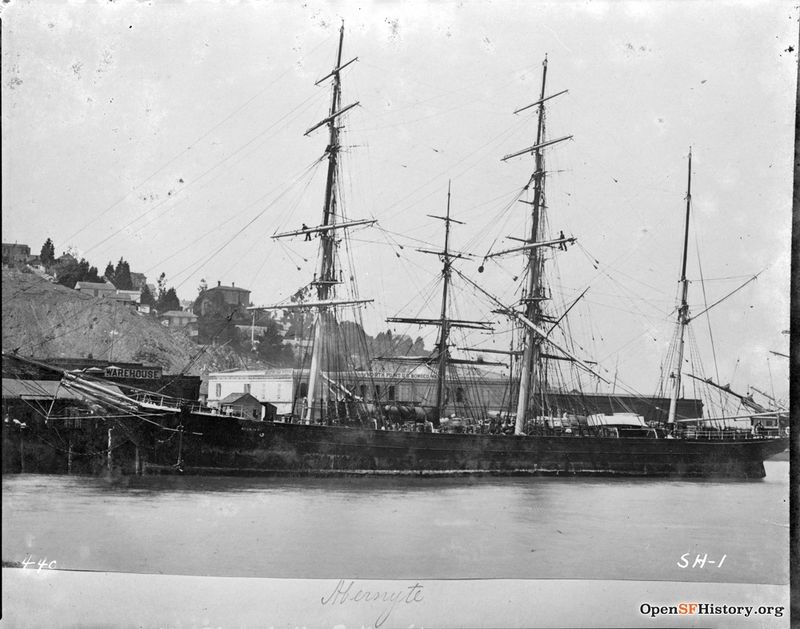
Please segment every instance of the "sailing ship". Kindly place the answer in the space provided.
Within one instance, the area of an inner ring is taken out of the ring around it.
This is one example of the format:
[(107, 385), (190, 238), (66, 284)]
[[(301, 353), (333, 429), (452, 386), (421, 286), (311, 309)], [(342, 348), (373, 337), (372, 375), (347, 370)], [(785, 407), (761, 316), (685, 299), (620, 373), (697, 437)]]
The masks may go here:
[[(680, 410), (683, 332), (688, 322), (686, 252), (691, 194), (691, 160), (678, 319), (680, 346), (672, 371), (672, 387), (666, 419), (634, 412), (605, 414), (579, 393), (566, 393), (553, 386), (555, 365), (562, 363), (608, 383), (606, 378), (567, 344), (554, 339), (567, 312), (557, 317), (546, 309), (545, 252), (560, 252), (576, 240), (572, 237), (549, 237), (546, 232), (545, 149), (572, 136), (548, 140), (545, 131), (545, 104), (560, 94), (546, 95), (547, 58), (544, 62), (539, 99), (521, 109), (538, 108), (535, 144), (502, 158), (534, 155), (534, 169), (523, 189), (531, 198), (520, 199), (530, 208), (530, 228), (517, 247), (487, 254), (485, 259), (523, 253), (525, 288), (519, 303), (507, 305), (453, 265), (462, 256), (450, 248), (451, 225), (450, 188), (445, 216), (433, 216), (444, 222), (444, 248), (431, 252), (442, 260), (443, 291), (439, 318), (397, 317), (390, 321), (439, 327), (435, 351), (418, 361), (430, 367), (437, 379), (432, 405), (384, 405), (371, 377), (373, 367), (360, 326), (346, 325), (341, 313), (348, 310), (356, 316), (371, 300), (360, 297), (354, 274), (344, 272), (340, 259), (346, 256), (348, 230), (373, 224), (375, 219), (349, 219), (337, 190), (340, 166), (342, 115), (358, 104), (342, 105), (341, 75), (356, 59), (342, 63), (344, 29), (342, 25), (334, 67), (320, 82), (331, 80), (331, 101), (327, 117), (306, 131), (306, 135), (327, 126), (327, 172), (321, 224), (275, 234), (273, 238), (318, 238), (318, 268), (302, 299), (257, 308), (261, 310), (292, 310), (310, 313), (309, 358), (299, 371), (305, 381), (291, 417), (266, 421), (221, 414), (218, 410), (138, 391), (123, 394), (88, 376), (63, 373), (62, 385), (116, 411), (113, 421), (129, 444), (113, 445), (110, 430), (108, 451), (121, 461), (127, 446), (135, 472), (203, 474), (587, 474), (759, 478), (765, 475), (763, 460), (788, 447), (786, 435), (753, 434), (750, 430), (715, 431), (696, 429), (704, 422), (696, 415), (682, 418)], [(448, 291), (454, 273), (484, 296), (521, 331), (521, 346), (508, 351), (510, 363), (519, 362), (508, 378), (516, 403), (483, 417), (447, 417), (448, 378), (471, 361), (452, 357), (451, 331), (458, 328), (492, 330), (492, 322), (452, 318), (448, 313)], [(747, 417), (761, 415), (752, 408)]]

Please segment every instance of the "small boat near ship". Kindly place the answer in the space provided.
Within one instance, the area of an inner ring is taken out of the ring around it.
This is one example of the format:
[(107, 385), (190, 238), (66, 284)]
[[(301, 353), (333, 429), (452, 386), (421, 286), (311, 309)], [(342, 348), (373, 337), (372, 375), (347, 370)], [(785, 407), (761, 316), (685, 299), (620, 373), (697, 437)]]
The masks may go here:
[[(359, 323), (361, 309), (372, 300), (361, 297), (353, 269), (344, 270), (349, 256), (348, 230), (370, 226), (376, 220), (349, 217), (339, 191), (342, 116), (359, 103), (342, 105), (341, 74), (354, 61), (342, 62), (344, 30), (342, 26), (334, 69), (317, 83), (332, 81), (329, 115), (306, 131), (306, 135), (327, 126), (327, 170), (322, 217), (319, 225), (274, 234), (272, 238), (318, 239), (317, 270), (300, 299), (253, 309), (303, 312), (309, 317), (309, 352), (297, 372), (303, 381), (290, 416), (268, 420), (248, 419), (190, 402), (141, 391), (121, 391), (92, 376), (63, 371), (61, 385), (105, 408), (109, 429), (107, 451), (126, 471), (140, 473), (263, 475), (278, 474), (338, 475), (343, 474), (534, 474), (762, 478), (765, 474), (763, 461), (789, 447), (779, 419), (788, 417), (787, 410), (750, 407), (746, 415), (704, 419), (698, 411), (685, 416), (686, 401), (680, 399), (685, 328), (689, 323), (686, 268), (691, 190), (691, 152), (678, 322), (678, 348), (670, 373), (669, 398), (649, 399), (651, 413), (604, 412), (576, 387), (561, 389), (560, 365), (612, 384), (571, 346), (564, 326), (568, 312), (548, 312), (549, 290), (545, 282), (547, 254), (564, 251), (576, 238), (547, 234), (545, 149), (572, 136), (548, 139), (545, 127), (545, 104), (560, 94), (546, 95), (547, 62), (545, 58), (539, 99), (522, 109), (538, 108), (535, 144), (502, 159), (532, 154), (536, 164), (518, 199), (530, 208), (528, 229), (515, 247), (486, 254), (480, 267), (498, 256), (524, 255), (523, 289), (518, 303), (507, 305), (453, 264), (464, 256), (450, 247), (451, 226), (450, 189), (445, 216), (432, 216), (444, 223), (444, 249), (428, 252), (443, 261), (440, 317), (394, 317), (393, 323), (436, 326), (439, 330), (436, 348), (431, 355), (404, 359), (427, 366), (435, 376), (434, 400), (386, 400), (371, 377), (376, 358), (368, 356), (360, 325), (348, 325), (341, 313), (350, 312)], [(488, 362), (453, 357), (451, 333), (455, 328), (492, 331), (493, 322), (452, 317), (448, 309), (450, 284), (454, 274), (483, 296), (518, 332), (519, 344), (507, 352), (510, 365), (508, 407), (488, 409), (470, 401), (468, 371)], [(773, 433), (726, 425), (727, 420), (775, 417), (779, 429)], [(7, 360), (29, 360), (5, 354)]]

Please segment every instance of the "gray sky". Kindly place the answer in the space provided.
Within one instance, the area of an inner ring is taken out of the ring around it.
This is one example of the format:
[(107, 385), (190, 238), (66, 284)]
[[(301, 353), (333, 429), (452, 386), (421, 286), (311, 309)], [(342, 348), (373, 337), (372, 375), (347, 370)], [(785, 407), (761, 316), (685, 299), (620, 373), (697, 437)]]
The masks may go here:
[[(563, 289), (565, 303), (591, 285), (573, 326), (584, 349), (627, 383), (651, 392), (671, 333), (680, 257), (688, 146), (693, 146), (693, 219), (690, 240), (690, 300), (694, 312), (704, 309), (696, 244), (709, 304), (766, 267), (756, 282), (710, 312), (720, 379), (743, 389), (749, 384), (786, 396), (788, 361), (768, 353), (788, 350), (790, 228), (794, 103), (798, 12), (790, 2), (720, 2), (227, 3), (161, 4), (122, 2), (89, 5), (12, 2), (3, 6), (3, 242), (25, 242), (37, 253), (46, 236), (53, 238), (58, 255), (72, 245), (100, 269), (122, 256), (153, 282), (163, 270), (181, 298), (194, 299), (200, 279), (251, 288), (255, 303), (278, 302), (311, 279), (317, 243), (274, 243), (269, 234), (319, 222), (324, 168), (313, 179), (302, 175), (326, 147), (325, 129), (303, 138), (304, 131), (326, 115), (330, 87), (313, 85), (333, 67), (338, 26), (345, 19), (345, 59), (360, 57), (343, 75), (344, 103), (361, 102), (347, 117), (344, 189), (349, 217), (377, 217), (382, 229), (354, 233), (361, 294), (377, 300), (365, 318), (372, 333), (386, 327), (384, 316), (436, 316), (435, 302), (421, 311), (419, 293), (438, 273), (436, 261), (412, 249), (441, 241), (440, 224), (424, 215), (443, 213), (448, 179), (453, 183), (452, 215), (468, 224), (454, 231), (454, 245), (481, 254), (513, 244), (502, 237), (524, 232), (525, 205), (505, 209), (534, 167), (529, 157), (501, 163), (500, 157), (534, 143), (534, 110), (515, 116), (512, 111), (538, 98), (543, 56), (549, 54), (548, 93), (570, 90), (548, 104), (548, 137), (575, 136), (547, 152), (549, 217), (552, 228), (578, 237), (580, 245), (559, 256), (554, 290)], [(518, 259), (488, 266), (482, 277), (469, 262), (460, 268), (507, 298)], [(705, 317), (694, 326), (708, 374), (715, 376)], [(483, 314), (470, 298), (456, 296), (468, 317)]]

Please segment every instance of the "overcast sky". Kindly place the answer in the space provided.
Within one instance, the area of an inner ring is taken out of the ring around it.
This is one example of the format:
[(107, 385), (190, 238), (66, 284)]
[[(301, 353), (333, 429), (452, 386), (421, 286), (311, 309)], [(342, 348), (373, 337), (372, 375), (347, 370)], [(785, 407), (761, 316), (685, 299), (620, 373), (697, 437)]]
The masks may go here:
[[(526, 206), (507, 207), (534, 167), (528, 156), (501, 163), (500, 157), (534, 143), (535, 110), (514, 116), (512, 111), (538, 98), (543, 57), (549, 55), (548, 92), (570, 91), (548, 103), (548, 137), (575, 136), (547, 152), (549, 220), (553, 230), (576, 236), (579, 244), (559, 256), (554, 284), (567, 303), (589, 285), (575, 328), (586, 351), (640, 391), (652, 391), (671, 334), (681, 249), (688, 148), (693, 148), (693, 214), (689, 272), (691, 309), (697, 313), (761, 270), (759, 279), (710, 312), (719, 379), (743, 389), (749, 384), (785, 397), (789, 362), (768, 352), (788, 352), (790, 220), (798, 16), (791, 2), (672, 2), (206, 3), (2, 4), (3, 241), (28, 243), (36, 254), (47, 236), (53, 238), (58, 254), (72, 246), (101, 270), (121, 256), (153, 283), (162, 270), (183, 299), (194, 299), (200, 279), (250, 288), (254, 303), (279, 302), (308, 281), (314, 270), (316, 242), (275, 243), (270, 234), (320, 222), (324, 166), (308, 171), (328, 143), (324, 128), (304, 138), (303, 132), (326, 115), (330, 84), (313, 85), (333, 67), (339, 24), (345, 22), (345, 59), (360, 58), (343, 73), (343, 103), (361, 102), (347, 117), (343, 171), (348, 216), (378, 218), (380, 229), (353, 234), (362, 295), (377, 299), (367, 318), (372, 333), (385, 328), (384, 316), (436, 316), (436, 301), (425, 302), (419, 292), (436, 279), (437, 263), (412, 248), (440, 243), (442, 225), (425, 215), (444, 212), (448, 179), (453, 181), (452, 215), (468, 224), (453, 231), (454, 246), (481, 255), (514, 244), (504, 236), (524, 233)], [(518, 260), (489, 265), (481, 277), (470, 262), (459, 268), (508, 298)], [(705, 317), (694, 325), (708, 373), (716, 378)], [(469, 298), (455, 295), (467, 312), (477, 308)]]

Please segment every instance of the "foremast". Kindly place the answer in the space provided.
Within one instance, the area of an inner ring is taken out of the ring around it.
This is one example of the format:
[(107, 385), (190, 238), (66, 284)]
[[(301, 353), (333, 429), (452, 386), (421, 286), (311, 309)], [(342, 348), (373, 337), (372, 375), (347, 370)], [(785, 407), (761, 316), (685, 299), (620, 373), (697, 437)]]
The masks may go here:
[[(336, 120), (341, 100), (341, 84), (340, 69), (342, 57), (344, 25), (341, 24), (336, 64), (332, 74), (332, 93), (329, 114), (327, 121), (329, 133), (329, 141), (326, 151), (328, 158), (328, 164), (323, 212), (322, 227), (334, 224), (336, 220), (336, 208), (337, 198), (334, 193), (336, 183), (339, 152), (339, 127)], [(335, 292), (336, 279), (333, 273), (335, 268), (334, 261), (334, 244), (335, 232), (330, 230), (319, 232), (320, 242), (320, 258), (318, 275), (315, 281), (318, 300), (323, 301), (329, 299), (329, 294)]]
[(306, 136), (320, 127), (328, 125), (328, 144), (325, 151), (328, 161), (322, 218), (320, 225), (273, 235), (273, 239), (303, 235), (310, 240), (313, 233), (319, 237), (319, 265), (311, 284), (315, 287), (317, 300), (311, 303), (285, 304), (255, 308), (267, 310), (305, 309), (314, 308), (313, 335), (306, 404), (301, 419), (306, 423), (313, 423), (317, 405), (321, 416), (324, 412), (325, 388), (322, 381), (326, 379), (322, 371), (326, 349), (326, 336), (335, 332), (326, 328), (336, 324), (335, 309), (342, 306), (355, 306), (373, 301), (369, 299), (337, 299), (337, 286), (343, 283), (344, 278), (336, 271), (337, 232), (348, 228), (372, 224), (377, 221), (368, 219), (345, 221), (338, 206), (337, 190), (339, 169), (340, 139), (340, 116), (360, 103), (356, 102), (345, 106), (341, 106), (341, 71), (358, 58), (342, 63), (344, 28), (341, 24), (335, 67), (324, 77), (316, 82), (316, 86), (328, 79), (332, 79), (331, 99), (328, 116), (304, 132)]
[[(332, 91), (330, 108), (327, 122), (329, 133), (329, 142), (327, 147), (328, 163), (323, 213), (322, 226), (334, 225), (336, 218), (336, 200), (335, 190), (339, 151), (339, 128), (336, 120), (341, 98), (341, 79), (339, 70), (342, 59), (344, 24), (341, 25), (335, 69), (332, 73)], [(328, 300), (331, 294), (335, 294), (337, 285), (335, 276), (334, 251), (335, 231), (329, 230), (319, 233), (320, 242), (319, 246), (320, 252), (319, 269), (315, 280), (317, 296), (320, 302)], [(323, 330), (326, 317), (323, 308), (318, 308), (314, 316), (314, 334), (309, 377), (307, 403), (303, 420), (306, 424), (313, 421), (314, 402), (317, 389), (323, 350)]]
[(677, 411), (677, 401), (679, 397), (682, 377), (682, 368), (685, 344), (685, 331), (690, 319), (688, 303), (688, 281), (686, 275), (688, 247), (689, 226), (691, 206), (691, 172), (692, 154), (690, 146), (688, 157), (688, 175), (684, 235), (680, 282), (680, 297), (677, 310), (677, 329), (678, 336), (677, 359), (670, 376), (673, 380), (667, 423), (671, 425), (675, 423)]

